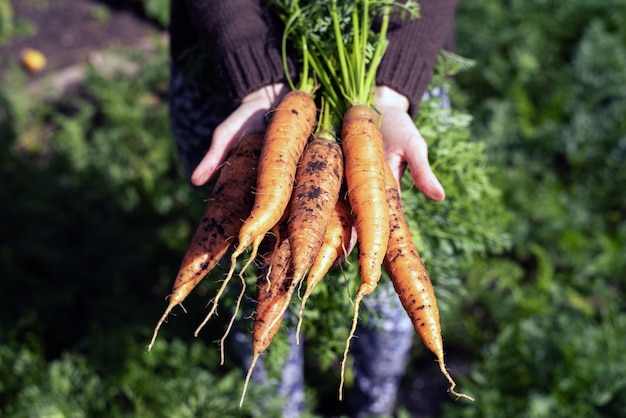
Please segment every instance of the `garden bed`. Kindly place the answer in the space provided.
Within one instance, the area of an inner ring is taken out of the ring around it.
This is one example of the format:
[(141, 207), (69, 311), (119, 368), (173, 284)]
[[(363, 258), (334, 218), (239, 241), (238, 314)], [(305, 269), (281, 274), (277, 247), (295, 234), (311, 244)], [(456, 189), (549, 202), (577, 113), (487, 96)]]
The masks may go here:
[(139, 2), (82, 0), (62, 0), (46, 1), (22, 0), (12, 2), (14, 20), (12, 32), (0, 45), (0, 79), (4, 79), (6, 73), (14, 66), (19, 66), (20, 54), (25, 48), (33, 48), (43, 53), (47, 62), (45, 69), (38, 73), (27, 73), (29, 82), (35, 82), (45, 79), (57, 80), (54, 84), (64, 87), (80, 78), (82, 67), (108, 48), (119, 46), (145, 49), (151, 45), (154, 38), (163, 36), (163, 30), (155, 23), (146, 18), (142, 13)]

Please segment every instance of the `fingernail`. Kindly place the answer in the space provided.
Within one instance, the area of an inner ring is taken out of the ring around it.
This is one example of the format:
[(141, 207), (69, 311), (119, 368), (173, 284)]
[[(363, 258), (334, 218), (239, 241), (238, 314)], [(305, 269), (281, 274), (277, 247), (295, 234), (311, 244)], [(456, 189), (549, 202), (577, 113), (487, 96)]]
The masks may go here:
[(192, 184), (199, 186), (203, 185), (206, 181), (206, 176), (204, 172), (201, 172), (195, 171), (192, 173), (191, 180)]

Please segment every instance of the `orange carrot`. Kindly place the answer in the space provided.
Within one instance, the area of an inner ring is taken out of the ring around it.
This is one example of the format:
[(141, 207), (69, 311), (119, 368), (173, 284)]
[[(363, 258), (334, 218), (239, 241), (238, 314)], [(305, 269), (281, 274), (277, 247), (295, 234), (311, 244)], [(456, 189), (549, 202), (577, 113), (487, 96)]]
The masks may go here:
[(233, 255), (233, 260), (239, 255), (252, 244), (258, 249), (258, 243), (267, 232), (279, 221), (288, 205), (294, 182), (297, 164), (300, 159), (314, 125), (316, 113), (316, 106), (311, 95), (297, 90), (288, 93), (274, 111), (270, 122), (267, 128), (259, 162), (259, 171), (254, 205), (251, 213), (242, 226), (239, 235), (239, 243)]
[(294, 280), (298, 285), (310, 267), (322, 246), (326, 229), (338, 199), (343, 177), (343, 157), (340, 146), (337, 142), (325, 139), (316, 138), (308, 144), (298, 165), (295, 184), (289, 206), (289, 213), (287, 226), (292, 255), (294, 272)]
[(293, 279), (292, 257), (289, 240), (284, 237), (278, 239), (274, 250), (267, 259), (265, 271), (265, 278), (262, 274), (257, 280), (257, 297), (255, 317), (253, 325), (253, 335), (252, 346), (253, 356), (246, 377), (240, 403), (242, 405), (250, 378), (255, 365), (262, 354), (269, 346), (277, 333), (279, 329), (286, 311), (291, 301), (296, 286)]
[(458, 393), (454, 389), (456, 384), (446, 369), (444, 359), (443, 341), (441, 331), (439, 312), (433, 286), (419, 254), (413, 242), (408, 224), (407, 224), (397, 183), (387, 164), (386, 175), (386, 189), (390, 215), (390, 237), (384, 261), (385, 269), (388, 273), (403, 306), (410, 318), (416, 331), (428, 349), (436, 355), (439, 363), (440, 369), (450, 384), (449, 392), (458, 397), (473, 399), (467, 395)]
[(308, 299), (316, 286), (324, 277), (336, 261), (343, 254), (347, 258), (347, 249), (350, 243), (353, 221), (349, 206), (343, 199), (339, 199), (336, 204), (334, 211), (329, 221), (321, 248), (308, 272), (306, 288), (301, 301), (300, 309), (298, 315), (298, 323), (296, 331), (296, 337), (298, 343), (299, 341), (299, 335), (302, 323), (305, 306)]
[(237, 248), (232, 252), (230, 270), (213, 300), (212, 308), (196, 331), (196, 335), (217, 310), (219, 299), (228, 285), (236, 267), (236, 260), (248, 247), (252, 246), (251, 256), (240, 272), (241, 277), (255, 257), (259, 246), (266, 233), (276, 225), (284, 214), (289, 202), (293, 185), (298, 161), (306, 145), (316, 119), (316, 105), (311, 95), (298, 90), (288, 92), (274, 111), (266, 131), (258, 166), (258, 173), (254, 205), (252, 210), (239, 231)]
[(221, 170), (200, 223), (194, 234), (183, 259), (174, 283), (167, 308), (155, 328), (152, 339), (148, 347), (149, 352), (155, 341), (159, 329), (173, 308), (178, 304), (182, 303), (199, 282), (209, 273), (227, 252), (239, 230), (244, 219), (251, 209), (254, 199), (253, 188), (256, 183), (258, 161), (263, 137), (263, 133), (253, 133), (243, 137), (238, 145), (231, 153)]
[(360, 304), (363, 298), (374, 290), (381, 276), (383, 260), (388, 242), (389, 230), (389, 217), (385, 194), (385, 177), (384, 168), (387, 163), (384, 156), (382, 136), (378, 127), (378, 116), (372, 108), (362, 105), (352, 105), (344, 115), (342, 126), (342, 143), (345, 161), (345, 176), (347, 184), (349, 200), (354, 214), (359, 253), (358, 257), (361, 282), (355, 298), (352, 326), (346, 344), (341, 369), (341, 377), (339, 397), (341, 400), (343, 386), (345, 365), (351, 339), (356, 329)]

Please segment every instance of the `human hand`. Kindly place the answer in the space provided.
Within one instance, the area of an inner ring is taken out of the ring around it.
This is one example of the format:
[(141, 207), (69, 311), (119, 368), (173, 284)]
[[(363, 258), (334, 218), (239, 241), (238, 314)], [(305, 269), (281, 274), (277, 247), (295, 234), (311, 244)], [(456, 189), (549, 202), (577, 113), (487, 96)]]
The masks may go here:
[(245, 97), (235, 111), (226, 118), (214, 131), (210, 148), (192, 174), (191, 179), (192, 184), (199, 186), (203, 185), (215, 175), (229, 153), (237, 144), (243, 135), (257, 131), (264, 131), (266, 127), (265, 114), (278, 103), (288, 90), (285, 84), (279, 83), (265, 86), (251, 93)]
[(408, 113), (409, 103), (408, 99), (397, 91), (385, 86), (377, 86), (376, 91), (376, 97), (374, 101), (374, 106), (381, 114), (382, 121), (381, 126), (385, 155), (398, 184), (400, 185), (403, 173), (408, 166), (412, 178), (418, 190), (428, 198), (434, 201), (442, 201), (445, 197), (445, 192), (441, 184), (432, 171), (428, 159), (427, 144)]

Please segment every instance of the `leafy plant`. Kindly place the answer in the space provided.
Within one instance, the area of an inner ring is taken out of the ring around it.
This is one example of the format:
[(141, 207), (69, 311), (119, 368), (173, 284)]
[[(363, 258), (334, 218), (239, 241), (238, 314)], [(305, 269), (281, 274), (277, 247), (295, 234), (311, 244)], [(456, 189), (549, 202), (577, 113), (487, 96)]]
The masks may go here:
[[(475, 59), (477, 65), (457, 77), (466, 104), (475, 118), (472, 128), (473, 136), (484, 141), (494, 171), (490, 178), (503, 193), (502, 200), (515, 217), (510, 229), (512, 248), (502, 260), (488, 258), (473, 264), (466, 280), (464, 342), (476, 355), (468, 382), (477, 395), (477, 402), (463, 409), (462, 416), (612, 416), (624, 413), (623, 380), (610, 372), (617, 357), (624, 355), (624, 349), (615, 339), (624, 320), (624, 261), (615, 251), (624, 247), (624, 212), (617, 185), (624, 182), (624, 172), (613, 159), (621, 155), (626, 127), (622, 121), (624, 86), (625, 33), (610, 5), (578, 0), (566, 5), (542, 1), (495, 3), (484, 1), (460, 4), (458, 51)], [(458, 408), (446, 410), (445, 416), (459, 416)], [(475, 25), (478, 18), (488, 21), (489, 25)]]
[(143, 4), (143, 9), (147, 16), (151, 18), (156, 20), (161, 26), (166, 27), (169, 25), (169, 20), (170, 0), (141, 0)]
[(0, 43), (5, 40), (10, 38), (14, 32), (14, 15), (13, 8), (11, 4), (10, 0), (0, 0)]

